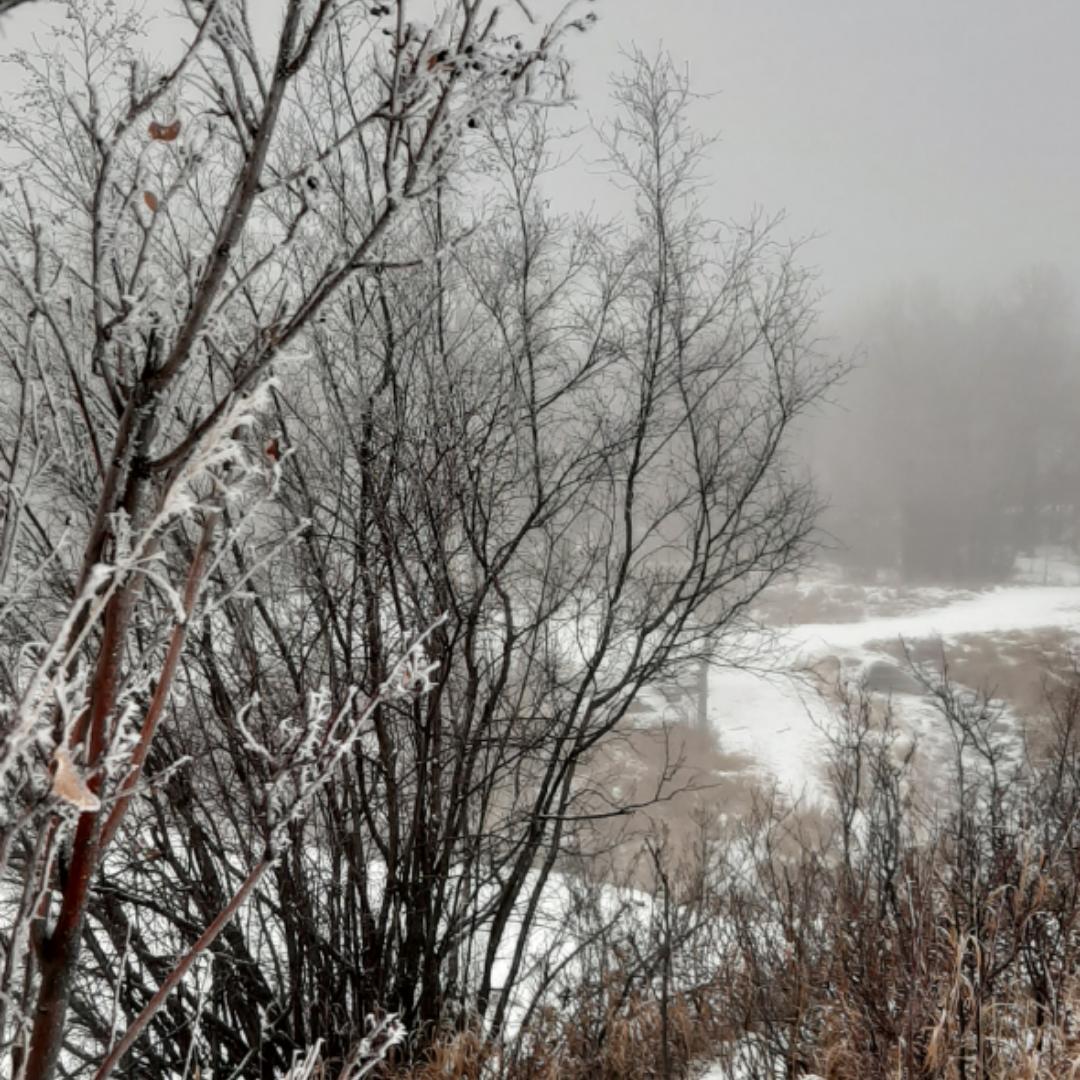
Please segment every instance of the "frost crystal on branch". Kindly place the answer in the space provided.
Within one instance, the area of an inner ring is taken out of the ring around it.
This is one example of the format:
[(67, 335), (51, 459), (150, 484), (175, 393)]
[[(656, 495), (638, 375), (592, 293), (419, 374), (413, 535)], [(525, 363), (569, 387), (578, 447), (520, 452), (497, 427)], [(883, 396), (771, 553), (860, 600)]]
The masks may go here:
[[(441, 618), (388, 661), (350, 658), (345, 673), (297, 644), (326, 612), (317, 589), (306, 605), (279, 583), (321, 554), (310, 516), (283, 505), (281, 490), (304, 480), (295, 460), (296, 397), (319, 369), (314, 341), (375, 279), (452, 259), (453, 238), (423, 238), (436, 190), (454, 179), (488, 126), (563, 96), (559, 40), (578, 25), (572, 3), (519, 34), (499, 29), (497, 4), (455, 0), (424, 28), (404, 0), (372, 7), (329, 0), (284, 0), (269, 50), (252, 30), (257, 8), (243, 0), (184, 3), (187, 23), (165, 63), (145, 56), (147, 17), (111, 0), (66, 0), (54, 29), (15, 57), (23, 82), (0, 110), (0, 435), (20, 449), (0, 459), (0, 675), (0, 792), (13, 807), (0, 828), (0, 872), (18, 850), (24, 890), (8, 965), (0, 973), (0, 1054), (12, 1050), (29, 1076), (48, 1077), (68, 1067), (66, 1047), (82, 1046), (85, 1018), (100, 1008), (95, 979), (108, 980), (112, 1011), (85, 1039), (101, 1080), (128, 1054), (135, 1072), (187, 1072), (206, 1047), (197, 1024), (179, 1061), (158, 1017), (171, 994), (181, 1011), (214, 1007), (184, 977), (265, 882), (276, 855), (323, 820), (311, 814), (326, 787), (384, 737), (384, 712), (413, 710), (445, 668), (434, 640)], [(388, 1019), (348, 1032), (351, 1075), (365, 1075), (401, 1037), (401, 1025)], [(156, 891), (192, 899), (183, 933), (167, 914), (144, 923), (126, 913)], [(126, 884), (107, 927), (125, 926), (123, 938), (101, 945), (103, 871)], [(200, 804), (209, 775), (233, 782), (206, 844)], [(164, 886), (183, 845), (190, 845), (191, 893)], [(215, 646), (247, 657), (245, 677), (203, 656)], [(277, 1053), (273, 992), (252, 995)], [(442, 605), (423, 600), (396, 625), (425, 626)], [(44, 919), (40, 897), (59, 893), (56, 923)], [(281, 671), (267, 679), (261, 661), (270, 652), (282, 655)], [(83, 940), (90, 937), (97, 966), (87, 982)], [(214, 1074), (247, 1069), (247, 1049)]]

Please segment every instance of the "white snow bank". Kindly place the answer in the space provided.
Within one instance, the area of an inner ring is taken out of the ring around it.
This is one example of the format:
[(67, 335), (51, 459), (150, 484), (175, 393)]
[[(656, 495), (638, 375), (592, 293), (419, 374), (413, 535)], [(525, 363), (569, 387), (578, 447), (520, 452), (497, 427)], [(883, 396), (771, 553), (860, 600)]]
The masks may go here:
[[(1072, 586), (1006, 586), (975, 595), (963, 594), (960, 599), (921, 611), (846, 623), (806, 624), (781, 632), (777, 637), (774, 670), (763, 674), (755, 671), (718, 669), (710, 674), (708, 714), (724, 749), (750, 756), (792, 796), (816, 798), (821, 792), (820, 770), (823, 740), (819, 727), (828, 719), (828, 710), (810, 684), (791, 675), (830, 655), (847, 661), (855, 675), (863, 666), (887, 655), (870, 647), (874, 642), (892, 644), (899, 640), (948, 639), (961, 635), (1024, 631), (1050, 627), (1080, 632), (1080, 588)], [(905, 710), (926, 713), (915, 700), (908, 706), (898, 702), (898, 710), (903, 720)]]
[(962, 634), (1058, 627), (1080, 628), (1080, 588), (1072, 586), (1004, 586), (926, 610), (892, 617), (881, 617), (858, 622), (834, 624), (808, 624), (795, 628), (784, 636), (796, 647), (808, 652), (811, 658), (839, 650), (855, 648), (872, 641), (948, 637)]

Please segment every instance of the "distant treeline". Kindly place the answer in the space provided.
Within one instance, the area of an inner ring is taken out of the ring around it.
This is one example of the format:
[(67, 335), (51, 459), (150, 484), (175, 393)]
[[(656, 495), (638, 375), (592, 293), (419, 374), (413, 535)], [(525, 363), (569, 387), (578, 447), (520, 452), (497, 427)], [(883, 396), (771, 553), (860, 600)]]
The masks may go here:
[(833, 507), (827, 523), (839, 542), (839, 556), (861, 572), (893, 571), (906, 580), (988, 581), (1008, 577), (1019, 554), (1031, 554), (1041, 545), (1077, 546), (1080, 485), (1080, 426), (1077, 422), (1080, 381), (1080, 351), (1068, 287), (1056, 270), (1038, 269), (1020, 276), (1011, 290), (963, 307), (930, 284), (898, 290), (864, 314), (854, 332), (865, 352), (841, 395), (842, 410), (830, 414), (813, 434), (814, 454)]

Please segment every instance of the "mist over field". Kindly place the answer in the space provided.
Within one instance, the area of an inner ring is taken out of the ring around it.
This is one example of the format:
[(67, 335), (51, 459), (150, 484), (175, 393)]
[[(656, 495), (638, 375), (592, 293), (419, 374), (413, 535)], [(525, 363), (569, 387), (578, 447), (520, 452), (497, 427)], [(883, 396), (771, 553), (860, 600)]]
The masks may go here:
[[(1080, 173), (1080, 131), (1070, 113), (1080, 85), (1070, 52), (1080, 17), (1068, 3), (1041, 4), (1037, 13), (1004, 3), (910, 4), (877, 8), (836, 0), (820, 5), (663, 5), (630, 1), (572, 51), (581, 104), (591, 118), (604, 116), (606, 83), (627, 45), (668, 50), (701, 96), (690, 107), (697, 133), (710, 138), (695, 191), (706, 215), (727, 221), (782, 215), (781, 234), (801, 246), (799, 260), (817, 272), (820, 347), (852, 362), (852, 372), (809, 426), (801, 449), (831, 507), (821, 521), (831, 537), (830, 556), (852, 571), (959, 585), (1008, 579), (1017, 555), (1034, 556), (1036, 547), (1073, 544), (1076, 454), (1074, 412), (1080, 340), (1080, 225), (1069, 209)], [(567, 211), (626, 205), (610, 185), (582, 116), (566, 118), (568, 166), (544, 180), (556, 206)]]
[(1079, 8), (1068, 0), (715, 3), (620, 0), (0, 0), (0, 1075), (18, 1078), (622, 1080), (1057, 1080), (1080, 1071), (1080, 290)]

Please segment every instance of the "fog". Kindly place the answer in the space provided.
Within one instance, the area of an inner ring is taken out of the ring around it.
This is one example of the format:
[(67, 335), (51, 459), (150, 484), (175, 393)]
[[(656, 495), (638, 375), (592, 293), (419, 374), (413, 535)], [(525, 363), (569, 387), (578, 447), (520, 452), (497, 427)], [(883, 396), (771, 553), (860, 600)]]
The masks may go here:
[(930, 280), (896, 288), (864, 307), (849, 326), (864, 350), (838, 396), (838, 408), (816, 419), (805, 447), (833, 504), (824, 521), (834, 535), (836, 559), (865, 575), (897, 574), (906, 581), (954, 581), (974, 585), (1008, 578), (1019, 555), (1034, 557), (1053, 549), (1075, 549), (1077, 538), (1076, 496), (1080, 488), (1080, 430), (1076, 423), (1080, 346), (1076, 333), (1070, 286), (1059, 272), (1042, 266), (1019, 274), (1009, 286), (969, 301)]
[(1053, 1079), (1077, 1072), (1080, 953), (1080, 424), (1080, 146), (1077, 0), (1023, 6), (979, 0), (776, 0), (768, 4), (613, 0), (0, 0), (0, 341), (0, 1077), (414, 1077), (708, 1079), (930, 1076)]
[[(802, 244), (800, 260), (817, 271), (822, 349), (850, 358), (853, 372), (805, 434), (802, 449), (831, 508), (824, 521), (831, 556), (862, 573), (937, 579), (994, 579), (1008, 573), (1015, 554), (1075, 542), (1077, 360), (1080, 356), (1076, 300), (1080, 290), (1080, 126), (1074, 113), (1080, 87), (1074, 47), (1080, 38), (1080, 7), (1070, 0), (1024, 5), (996, 0), (895, 0), (873, 4), (852, 0), (787, 0), (758, 4), (610, 0), (595, 3), (598, 24), (569, 44), (577, 103), (552, 114), (549, 123), (562, 132), (561, 164), (544, 178), (545, 191), (557, 211), (605, 215), (624, 207), (607, 174), (592, 126), (610, 116), (610, 79), (628, 66), (627, 51), (666, 52), (685, 69), (699, 98), (692, 109), (696, 130), (711, 141), (699, 172), (703, 213), (722, 222), (782, 214), (780, 234)], [(3, 20), (4, 47), (28, 44), (43, 18), (57, 15), (58, 4), (23, 4)], [(19, 86), (18, 68), (0, 67), (0, 92)], [(270, 36), (278, 4), (267, 2), (264, 32)], [(164, 0), (147, 0), (144, 11), (168, 13)], [(509, 4), (514, 19), (526, 8)]]
[[(756, 209), (786, 214), (783, 228), (793, 240), (806, 239), (801, 257), (819, 271), (824, 347), (851, 357), (853, 372), (806, 435), (805, 452), (832, 507), (825, 520), (832, 556), (860, 573), (923, 580), (988, 581), (1008, 576), (1015, 557), (1076, 543), (1078, 361), (1076, 298), (1080, 284), (1080, 126), (1074, 113), (1080, 90), (1074, 43), (1080, 39), (1080, 6), (1063, 1), (1032, 5), (974, 0), (860, 3), (855, 0), (707, 5), (681, 0), (661, 5), (634, 0), (607, 8), (604, 20), (581, 46), (577, 80), (586, 109), (600, 111), (607, 69), (619, 63), (619, 44), (666, 49), (685, 64), (698, 92), (696, 123), (718, 140), (710, 147), (702, 200), (715, 217), (745, 219)], [(573, 188), (556, 180), (556, 197), (570, 204), (597, 199), (604, 178), (581, 135)]]
[[(580, 133), (566, 145), (574, 160), (547, 180), (556, 203), (574, 209), (607, 204), (612, 198), (587, 123), (609, 112), (608, 90), (611, 74), (626, 67), (622, 53), (635, 46), (650, 54), (663, 49), (686, 68), (700, 100), (694, 119), (701, 133), (717, 136), (704, 171), (706, 208), (719, 219), (743, 219), (756, 207), (785, 214), (792, 237), (815, 237), (806, 258), (820, 269), (827, 316), (839, 316), (898, 284), (929, 278), (967, 299), (1003, 286), (1031, 265), (1053, 264), (1074, 291), (1080, 282), (1080, 216), (1074, 212), (1080, 183), (1080, 66), (1076, 62), (1080, 9), (1072, 0), (1042, 0), (1028, 5), (1004, 0), (886, 0), (871, 4), (855, 0), (775, 0), (767, 4), (675, 0), (595, 0), (598, 23), (571, 46), (578, 106), (559, 113), (558, 121)], [(59, 4), (38, 0), (7, 14), (0, 30), (0, 48), (25, 45), (44, 17), (58, 14)], [(19, 72), (7, 64), (0, 67), (0, 94), (18, 85)], [(141, 10), (167, 12), (180, 6), (165, 0), (143, 0)], [(533, 1), (538, 18), (557, 7), (553, 0)], [(269, 0), (255, 10), (275, 12), (279, 5)], [(159, 48), (167, 53), (171, 38), (164, 31)]]
[[(767, 4), (626, 1), (596, 5), (603, 18), (581, 42), (575, 76), (584, 110), (602, 113), (605, 85), (622, 47), (663, 48), (686, 66), (696, 91), (712, 96), (700, 102), (696, 119), (702, 131), (720, 136), (709, 156), (707, 206), (718, 218), (744, 217), (755, 207), (787, 212), (792, 236), (816, 235), (810, 258), (820, 268), (830, 310), (838, 313), (899, 282), (930, 276), (972, 292), (1007, 282), (1016, 271), (1035, 263), (1055, 263), (1074, 287), (1080, 278), (1080, 218), (1073, 212), (1080, 173), (1080, 129), (1074, 111), (1080, 88), (1074, 45), (1080, 37), (1080, 8), (1066, 0), (1045, 0), (1034, 5), (976, 0), (861, 3), (857, 0), (780, 0)], [(603, 181), (585, 165), (559, 193), (566, 198), (598, 197)]]

